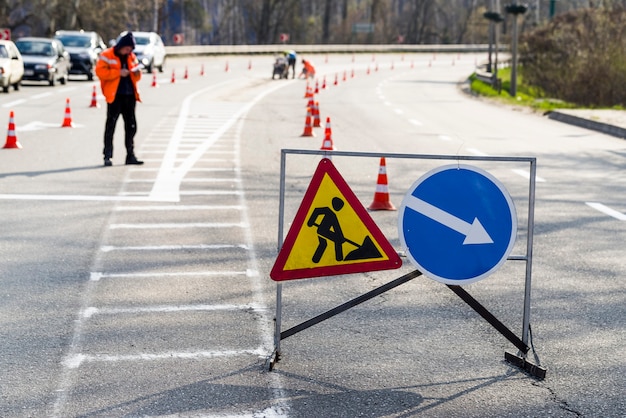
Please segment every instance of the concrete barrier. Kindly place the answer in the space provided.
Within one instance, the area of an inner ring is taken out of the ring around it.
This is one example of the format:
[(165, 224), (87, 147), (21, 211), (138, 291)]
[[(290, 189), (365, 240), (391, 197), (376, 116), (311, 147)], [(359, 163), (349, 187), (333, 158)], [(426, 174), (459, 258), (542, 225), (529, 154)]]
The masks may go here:
[[(292, 49), (301, 54), (366, 53), (465, 53), (488, 52), (488, 44), (464, 45), (381, 45), (365, 44), (343, 45), (307, 45), (273, 44), (271, 45), (213, 45), (167, 46), (166, 51), (169, 56), (196, 56), (219, 55), (281, 54), (286, 50)], [(503, 51), (506, 51), (506, 46), (501, 46)]]

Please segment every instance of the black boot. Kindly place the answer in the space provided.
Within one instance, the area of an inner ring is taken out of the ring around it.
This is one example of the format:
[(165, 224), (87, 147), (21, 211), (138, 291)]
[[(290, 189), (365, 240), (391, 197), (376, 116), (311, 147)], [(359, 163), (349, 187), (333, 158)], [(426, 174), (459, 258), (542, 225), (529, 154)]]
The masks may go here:
[(137, 159), (135, 155), (128, 155), (126, 158), (126, 165), (140, 165), (144, 164), (144, 162)]
[(104, 159), (104, 166), (112, 166), (112, 160), (111, 162), (110, 158), (106, 157)]

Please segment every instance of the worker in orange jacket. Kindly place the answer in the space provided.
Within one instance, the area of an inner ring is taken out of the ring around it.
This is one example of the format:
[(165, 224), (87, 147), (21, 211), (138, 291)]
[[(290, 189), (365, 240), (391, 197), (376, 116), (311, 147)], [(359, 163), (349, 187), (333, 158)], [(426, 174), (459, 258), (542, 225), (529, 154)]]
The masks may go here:
[(315, 68), (311, 62), (305, 59), (302, 60), (303, 67), (302, 71), (299, 76), (299, 78), (305, 77), (304, 78), (306, 79), (311, 78), (315, 78)]
[(119, 40), (115, 46), (107, 49), (101, 53), (96, 65), (96, 74), (100, 80), (102, 92), (107, 102), (107, 114), (104, 137), (104, 166), (111, 166), (113, 153), (113, 138), (117, 120), (121, 114), (123, 118), (125, 131), (126, 164), (143, 164), (143, 161), (138, 160), (134, 153), (134, 139), (137, 129), (135, 112), (136, 102), (140, 100), (137, 84), (141, 77), (141, 67), (136, 56), (133, 52), (136, 43), (132, 32), (127, 32)]

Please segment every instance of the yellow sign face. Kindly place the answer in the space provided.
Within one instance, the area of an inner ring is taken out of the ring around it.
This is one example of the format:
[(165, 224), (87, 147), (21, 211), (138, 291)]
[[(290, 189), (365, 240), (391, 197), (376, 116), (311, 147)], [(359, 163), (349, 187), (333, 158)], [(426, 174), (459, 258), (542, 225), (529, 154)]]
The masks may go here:
[(401, 260), (329, 159), (322, 159), (307, 190), (270, 275), (275, 281), (396, 268), (401, 267)]
[[(370, 259), (383, 260), (389, 260), (387, 256), (383, 254), (382, 249), (376, 242), (372, 241), (369, 230), (351, 206), (345, 204), (346, 199), (326, 172), (306, 216), (306, 223), (302, 225), (294, 243), (294, 247), (298, 251), (292, 251), (285, 264), (284, 269), (289, 270), (359, 263)], [(370, 243), (370, 248), (363, 249), (363, 242)], [(364, 258), (357, 256), (360, 250)]]

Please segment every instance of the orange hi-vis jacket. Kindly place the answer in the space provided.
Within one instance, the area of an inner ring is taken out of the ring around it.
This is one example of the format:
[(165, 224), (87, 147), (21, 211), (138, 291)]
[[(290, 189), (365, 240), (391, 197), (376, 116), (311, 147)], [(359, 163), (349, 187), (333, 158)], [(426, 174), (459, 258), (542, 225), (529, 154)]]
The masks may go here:
[[(115, 99), (120, 80), (121, 62), (118, 56), (115, 55), (113, 46), (101, 53), (96, 64), (96, 74), (100, 80), (102, 92), (107, 103), (112, 103)], [(137, 84), (141, 77), (141, 71), (132, 71), (139, 63), (135, 54), (132, 51), (127, 58), (127, 68), (131, 71), (129, 76), (132, 82), (136, 100), (141, 102)]]

